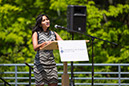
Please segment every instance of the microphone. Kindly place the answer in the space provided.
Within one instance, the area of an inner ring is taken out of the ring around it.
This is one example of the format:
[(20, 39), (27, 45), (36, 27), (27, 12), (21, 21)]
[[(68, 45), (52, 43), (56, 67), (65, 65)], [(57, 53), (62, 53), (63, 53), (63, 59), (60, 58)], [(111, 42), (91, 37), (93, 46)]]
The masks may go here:
[(59, 25), (55, 25), (56, 30), (58, 28), (63, 29), (67, 29), (64, 27)]
[(56, 30), (57, 28), (67, 30), (69, 32), (76, 32), (72, 30), (71, 30), (59, 25), (55, 25)]

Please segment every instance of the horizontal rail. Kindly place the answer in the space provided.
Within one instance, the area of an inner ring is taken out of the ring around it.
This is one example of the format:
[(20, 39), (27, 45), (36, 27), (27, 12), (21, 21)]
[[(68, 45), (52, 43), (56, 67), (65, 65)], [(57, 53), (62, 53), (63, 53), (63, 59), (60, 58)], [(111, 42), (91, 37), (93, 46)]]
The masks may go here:
[[(122, 73), (116, 72), (94, 72), (94, 74), (129, 74), (129, 72), (120, 72)], [(92, 72), (72, 72), (75, 74), (92, 74)], [(15, 72), (0, 72), (0, 74), (15, 74)], [(17, 72), (17, 74), (29, 74), (29, 72)], [(58, 74), (63, 74), (63, 72), (58, 72)], [(71, 72), (68, 72), (68, 74), (71, 74)], [(32, 74), (34, 73), (32, 72), (31, 72)]]
[[(108, 78), (104, 78), (94, 77), (95, 80), (117, 80), (120, 79), (116, 77)], [(87, 77), (88, 78), (82, 77), (74, 77), (75, 80), (79, 80), (80, 79), (84, 80), (91, 79), (89, 76), (89, 78)], [(3, 79), (15, 79), (15, 77), (3, 77)], [(17, 77), (17, 79), (29, 79), (29, 77)], [(129, 80), (129, 78), (119, 78), (122, 80)], [(33, 76), (31, 79), (35, 79)], [(60, 76), (58, 79), (62, 79)], [(70, 79), (70, 78), (69, 77), (69, 79)]]
[[(107, 86), (112, 85), (110, 86), (118, 85), (116, 86), (120, 85), (117, 83), (94, 83), (94, 85), (100, 85), (98, 86), (103, 85), (104, 86), (105, 85), (109, 85)], [(75, 83), (75, 85), (85, 85), (83, 86), (87, 85), (91, 85), (91, 83)], [(28, 85), (28, 83), (24, 82), (20, 83), (16, 83), (19, 85)], [(125, 83), (127, 84), (124, 83), (123, 84), (119, 84), (121, 85), (124, 86), (122, 85), (129, 86), (129, 83)], [(10, 82), (11, 85), (15, 85), (15, 83)], [(33, 85), (35, 85), (35, 83), (30, 83)], [(61, 83), (58, 83), (58, 85), (61, 85)], [(0, 83), (1, 86), (3, 84), (1, 83)]]
[[(129, 63), (119, 63), (121, 64), (116, 63), (112, 63), (110, 64), (111, 63), (106, 64), (108, 63), (103, 64), (105, 63), (101, 64), (103, 63), (95, 63), (94, 66), (129, 66)], [(77, 66), (92, 66), (92, 64), (86, 63), (75, 63), (72, 65)], [(0, 66), (27, 66), (24, 64), (0, 64)], [(55, 65), (59, 66), (63, 66), (63, 64), (62, 63), (58, 63)], [(34, 64), (29, 64), (30, 66), (34, 66)], [(69, 64), (68, 62), (68, 66), (71, 66), (70, 62)]]

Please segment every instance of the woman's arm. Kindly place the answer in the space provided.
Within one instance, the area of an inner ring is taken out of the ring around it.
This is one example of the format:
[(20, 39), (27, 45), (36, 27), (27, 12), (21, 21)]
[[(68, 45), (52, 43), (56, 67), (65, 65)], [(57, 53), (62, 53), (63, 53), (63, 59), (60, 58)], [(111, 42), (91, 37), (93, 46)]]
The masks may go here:
[(35, 50), (35, 51), (39, 49), (39, 47), (43, 44), (38, 44), (38, 42), (37, 35), (38, 37), (37, 32), (34, 32), (32, 36), (33, 49)]
[(56, 39), (59, 40), (64, 40), (58, 35), (55, 31), (56, 37)]

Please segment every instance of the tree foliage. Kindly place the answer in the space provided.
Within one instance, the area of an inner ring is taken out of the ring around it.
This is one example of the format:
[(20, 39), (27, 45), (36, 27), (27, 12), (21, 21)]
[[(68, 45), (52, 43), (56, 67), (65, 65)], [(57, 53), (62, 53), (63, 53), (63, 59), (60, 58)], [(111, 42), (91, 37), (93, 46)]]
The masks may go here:
[[(0, 3), (0, 21), (1, 19), (0, 26), (0, 32), (1, 32), (0, 36), (1, 52), (0, 51), (1, 57), (1, 63), (22, 63), (25, 61), (29, 62), (33, 62), (35, 52), (33, 51), (31, 39), (31, 30), (33, 27), (35, 23), (35, 19), (38, 14), (43, 13), (47, 14), (50, 16), (51, 20), (51, 25), (52, 30), (54, 30), (53, 25), (57, 23), (63, 25), (63, 26), (67, 26), (67, 6), (72, 4), (73, 5), (83, 5), (87, 7), (87, 13), (86, 34), (100, 38), (106, 40), (117, 43), (119, 45), (118, 46), (96, 39), (94, 44), (95, 48), (94, 50), (95, 54), (95, 62), (100, 62), (98, 63), (105, 62), (124, 62), (128, 61), (124, 59), (122, 59), (123, 57), (127, 59), (129, 57), (128, 52), (128, 48), (129, 48), (128, 44), (129, 29), (128, 31), (129, 23), (129, 9), (128, 0), (123, 3), (121, 1), (117, 1), (107, 2), (106, 6), (101, 4), (106, 2), (105, 1), (101, 2), (98, 1), (100, 0), (94, 1), (82, 0), (44, 0), (46, 1), (38, 0), (32, 1), (28, 0), (22, 1), (24, 0), (1, 0)], [(60, 31), (56, 30), (61, 36), (64, 40), (66, 40), (71, 39), (71, 38), (70, 34), (65, 31)], [(87, 37), (77, 34), (76, 33), (75, 38), (76, 39), (91, 39)], [(91, 54), (91, 46), (90, 43), (88, 48), (89, 50), (89, 54)], [(100, 58), (103, 58), (104, 56), (105, 60)], [(115, 59), (120, 59), (118, 60)]]
[[(35, 23), (35, 20), (36, 16), (42, 13), (46, 14), (50, 17), (51, 21), (51, 30), (53, 30), (57, 32), (64, 40), (71, 40), (71, 35), (67, 31), (61, 30), (55, 30), (53, 25), (58, 24), (63, 26), (67, 26), (67, 6), (70, 5), (83, 5), (87, 7), (87, 11), (86, 30), (86, 34), (88, 34), (92, 36), (112, 42), (114, 42), (118, 44), (117, 46), (111, 43), (110, 43), (96, 39), (94, 41), (94, 57), (95, 63), (125, 63), (129, 62), (129, 39), (128, 41), (129, 33), (129, 0), (77, 0), (0, 0), (0, 53), (0, 62), (1, 64), (6, 63), (24, 63), (25, 61), (29, 63), (33, 63), (36, 52), (33, 50), (32, 41), (32, 35), (31, 31)], [(75, 34), (74, 40), (90, 40), (90, 43), (87, 44), (89, 55), (90, 60), (89, 63), (91, 62), (92, 47), (91, 44), (91, 38), (84, 35), (79, 34)], [(60, 62), (60, 58), (58, 52), (59, 51), (54, 51), (55, 56), (56, 57), (56, 62), (58, 63)]]

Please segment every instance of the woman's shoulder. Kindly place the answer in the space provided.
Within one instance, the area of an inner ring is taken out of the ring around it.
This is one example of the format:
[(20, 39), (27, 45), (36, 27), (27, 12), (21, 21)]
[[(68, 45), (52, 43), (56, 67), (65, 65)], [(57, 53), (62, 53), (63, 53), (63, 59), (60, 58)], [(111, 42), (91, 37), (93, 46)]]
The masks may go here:
[(37, 32), (34, 32), (32, 35), (33, 38), (37, 37)]
[(36, 30), (33, 34), (34, 35), (38, 34), (37, 33)]

